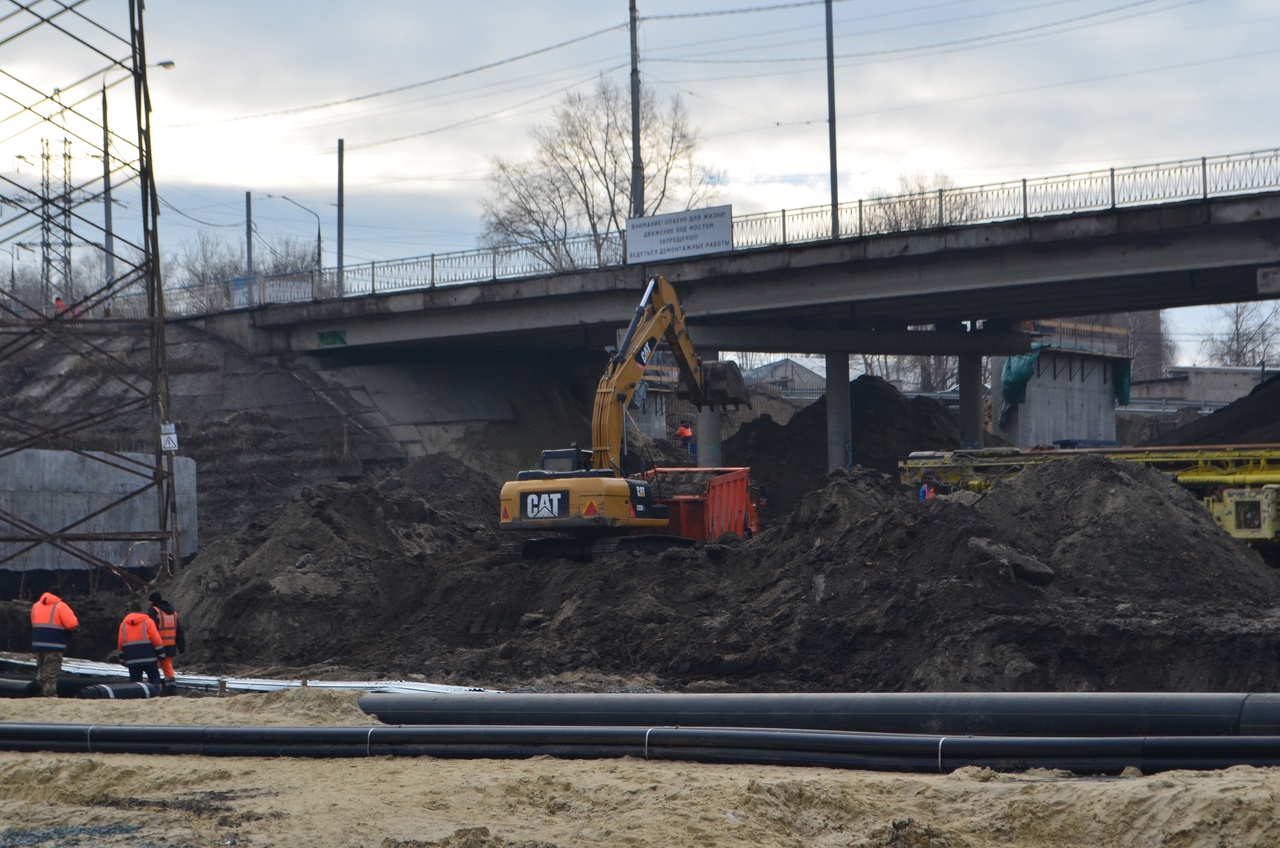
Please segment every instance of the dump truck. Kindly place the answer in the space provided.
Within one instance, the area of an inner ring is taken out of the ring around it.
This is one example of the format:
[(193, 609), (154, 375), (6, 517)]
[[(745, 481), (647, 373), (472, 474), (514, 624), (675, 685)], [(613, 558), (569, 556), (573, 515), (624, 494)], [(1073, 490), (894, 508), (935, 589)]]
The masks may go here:
[[(749, 403), (741, 373), (735, 362), (703, 361), (695, 352), (674, 287), (661, 275), (651, 278), (627, 329), (598, 384), (593, 410), (591, 450), (578, 447), (542, 450), (540, 468), (524, 471), (502, 486), (500, 525), (506, 531), (538, 534), (518, 544), (524, 558), (554, 555), (583, 559), (623, 545), (651, 548), (681, 544), (690, 545), (727, 533), (748, 537), (759, 530), (758, 506), (764, 501), (747, 468), (646, 468), (642, 457), (628, 448), (625, 423), (626, 410), (643, 378), (645, 367), (661, 342), (668, 343), (681, 376), (676, 395), (702, 408), (738, 408)], [(505, 547), (509, 553), (518, 545), (514, 543)]]

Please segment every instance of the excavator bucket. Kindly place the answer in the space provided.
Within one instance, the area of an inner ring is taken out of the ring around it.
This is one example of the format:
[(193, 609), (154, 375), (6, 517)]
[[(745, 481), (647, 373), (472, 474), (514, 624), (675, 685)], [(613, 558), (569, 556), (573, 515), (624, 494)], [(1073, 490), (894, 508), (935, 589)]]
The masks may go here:
[(677, 397), (690, 400), (699, 406), (724, 407), (731, 406), (737, 408), (745, 405), (750, 409), (750, 404), (746, 387), (739, 366), (733, 361), (712, 361), (700, 363), (701, 373), (702, 393), (692, 390), (682, 383), (677, 390)]

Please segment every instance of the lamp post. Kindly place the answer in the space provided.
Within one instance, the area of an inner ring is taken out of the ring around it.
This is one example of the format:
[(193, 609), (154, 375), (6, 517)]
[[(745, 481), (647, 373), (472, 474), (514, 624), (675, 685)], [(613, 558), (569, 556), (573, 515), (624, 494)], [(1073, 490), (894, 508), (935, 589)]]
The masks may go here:
[[(315, 260), (315, 271), (318, 276), (322, 270), (322, 238), (321, 219), (318, 213), (302, 204), (286, 196), (280, 195), (278, 197), (287, 201), (317, 218), (317, 225), (316, 247)], [(267, 195), (274, 197), (276, 195)]]

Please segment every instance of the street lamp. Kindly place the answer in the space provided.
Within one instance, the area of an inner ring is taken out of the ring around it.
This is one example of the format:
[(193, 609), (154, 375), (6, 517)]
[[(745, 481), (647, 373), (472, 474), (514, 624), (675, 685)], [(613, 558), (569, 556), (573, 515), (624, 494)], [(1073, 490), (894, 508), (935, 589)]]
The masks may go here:
[[(315, 272), (319, 275), (322, 270), (322, 240), (321, 219), (318, 213), (298, 202), (286, 196), (280, 195), (279, 198), (287, 201), (309, 213), (316, 217), (317, 223), (316, 251), (315, 258)], [(267, 195), (270, 197), (278, 197), (275, 195)]]

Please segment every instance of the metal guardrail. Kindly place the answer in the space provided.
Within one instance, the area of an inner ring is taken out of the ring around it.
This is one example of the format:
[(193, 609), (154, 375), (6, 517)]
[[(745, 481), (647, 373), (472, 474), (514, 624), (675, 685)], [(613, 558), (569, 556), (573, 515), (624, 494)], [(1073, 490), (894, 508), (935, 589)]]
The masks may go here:
[[(839, 238), (892, 234), (932, 228), (985, 223), (1280, 189), (1280, 149), (1266, 150), (984, 185), (853, 201), (839, 205)], [(625, 233), (600, 237), (576, 237), (558, 243), (509, 246), (428, 255), (388, 261), (262, 277), (252, 281), (236, 280), (210, 285), (165, 288), (169, 315), (199, 314), (264, 304), (348, 297), (551, 274), (622, 265), (625, 257)], [(739, 250), (820, 242), (832, 238), (830, 205), (735, 216), (732, 223), (734, 250)]]

